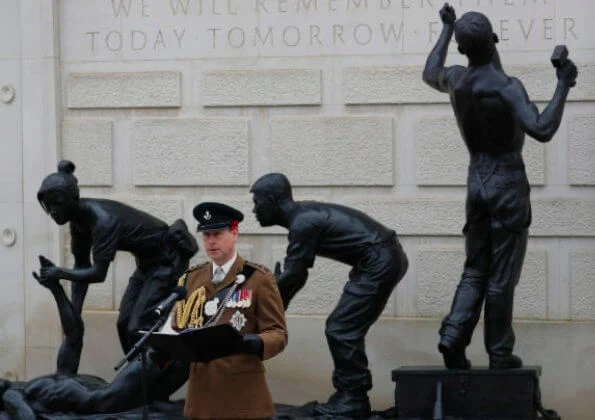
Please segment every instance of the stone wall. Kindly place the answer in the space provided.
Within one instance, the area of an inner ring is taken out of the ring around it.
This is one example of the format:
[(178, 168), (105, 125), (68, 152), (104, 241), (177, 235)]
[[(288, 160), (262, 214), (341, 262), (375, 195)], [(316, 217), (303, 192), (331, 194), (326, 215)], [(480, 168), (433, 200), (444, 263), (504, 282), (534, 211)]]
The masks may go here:
[[(431, 90), (421, 80), (422, 65), (439, 32), (438, 4), (432, 1), (390, 0), (121, 0), (103, 1), (60, 1), (60, 30), (63, 119), (62, 126), (62, 155), (78, 163), (77, 174), (86, 194), (131, 201), (170, 221), (182, 216), (192, 225), (191, 207), (203, 200), (221, 200), (239, 207), (247, 216), (241, 236), (256, 259), (270, 265), (283, 257), (283, 230), (259, 228), (251, 213), (250, 184), (266, 171), (282, 171), (296, 187), (295, 196), (344, 203), (363, 210), (397, 230), (413, 263), (386, 312), (387, 316), (435, 317), (446, 312), (464, 260), (461, 231), (464, 220), (464, 189), (468, 156), (460, 136), (446, 95)], [(555, 72), (548, 59), (555, 44), (567, 43), (579, 67), (578, 87), (572, 90), (563, 123), (552, 142), (545, 145), (528, 138), (524, 153), (532, 188), (534, 215), (529, 251), (518, 292), (518, 317), (532, 319), (595, 319), (595, 296), (588, 293), (594, 267), (587, 255), (595, 242), (595, 184), (594, 145), (595, 56), (588, 50), (592, 30), (585, 17), (583, 1), (461, 1), (453, 3), (458, 13), (475, 8), (489, 15), (501, 40), (502, 60), (507, 70), (523, 81), (530, 95), (542, 109), (556, 86)], [(329, 280), (337, 290), (345, 280), (346, 268), (320, 259), (307, 286), (290, 311), (295, 314), (329, 313), (334, 302), (322, 284)], [(116, 309), (128, 268), (121, 270), (117, 261), (112, 294), (94, 305), (99, 309)], [(448, 62), (462, 63), (462, 59), (453, 47)]]

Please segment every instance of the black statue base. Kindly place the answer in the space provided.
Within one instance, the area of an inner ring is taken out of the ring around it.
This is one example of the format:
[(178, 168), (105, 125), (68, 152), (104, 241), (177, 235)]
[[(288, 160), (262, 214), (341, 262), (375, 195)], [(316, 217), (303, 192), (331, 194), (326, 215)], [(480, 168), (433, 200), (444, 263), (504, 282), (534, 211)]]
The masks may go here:
[[(276, 415), (273, 418), (273, 420), (351, 420), (350, 418), (340, 417), (333, 417), (332, 419), (328, 416), (315, 416), (313, 413), (315, 406), (319, 403), (316, 401), (312, 401), (300, 406), (296, 406), (285, 404), (275, 404)], [(392, 408), (381, 412), (373, 411), (371, 417), (367, 420), (382, 420), (386, 419), (393, 420), (397, 420), (395, 408)]]
[[(122, 412), (105, 414), (107, 413), (87, 414), (86, 415), (71, 413), (53, 413), (37, 414), (36, 419), (49, 420), (138, 420), (143, 420), (143, 408), (141, 407), (135, 409)], [(187, 419), (183, 416), (184, 400), (178, 400), (176, 401), (160, 401), (151, 403), (149, 407), (149, 412), (148, 416), (150, 420), (183, 420)]]
[(539, 411), (545, 411), (541, 406), (539, 384), (540, 366), (530, 366), (525, 368), (504, 370), (491, 370), (487, 368), (479, 368), (467, 370), (446, 370), (442, 367), (403, 367), (392, 371), (392, 380), (396, 383), (395, 400), (398, 411), (398, 419), (537, 419)]

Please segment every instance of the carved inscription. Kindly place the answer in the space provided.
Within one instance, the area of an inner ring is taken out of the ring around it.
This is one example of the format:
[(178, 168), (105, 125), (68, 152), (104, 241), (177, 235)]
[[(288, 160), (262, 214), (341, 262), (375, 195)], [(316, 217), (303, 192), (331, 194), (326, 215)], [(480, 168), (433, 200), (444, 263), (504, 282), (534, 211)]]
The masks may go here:
[[(360, 54), (426, 53), (438, 36), (442, 26), (437, 13), (444, 1), (432, 0), (77, 0), (65, 0), (65, 9), (70, 17), (80, 15), (85, 24), (64, 25), (66, 45), (73, 45), (77, 55), (86, 54), (88, 58), (126, 53), (126, 58), (168, 58), (179, 57), (196, 58), (218, 56)], [(584, 36), (583, 19), (574, 15), (573, 9), (561, 14), (555, 0), (451, 0), (460, 15), (468, 10), (480, 10), (489, 16), (501, 41), (501, 48), (513, 50), (534, 49), (548, 50), (557, 43), (580, 43)], [(93, 19), (95, 9), (99, 18)]]

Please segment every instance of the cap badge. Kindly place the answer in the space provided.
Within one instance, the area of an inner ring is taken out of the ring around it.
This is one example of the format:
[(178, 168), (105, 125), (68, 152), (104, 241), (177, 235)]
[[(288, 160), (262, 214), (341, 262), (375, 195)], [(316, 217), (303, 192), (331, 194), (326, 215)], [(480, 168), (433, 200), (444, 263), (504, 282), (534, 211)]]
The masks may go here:
[(208, 221), (209, 219), (210, 221), (212, 216), (211, 214), (208, 210), (204, 213), (203, 218)]

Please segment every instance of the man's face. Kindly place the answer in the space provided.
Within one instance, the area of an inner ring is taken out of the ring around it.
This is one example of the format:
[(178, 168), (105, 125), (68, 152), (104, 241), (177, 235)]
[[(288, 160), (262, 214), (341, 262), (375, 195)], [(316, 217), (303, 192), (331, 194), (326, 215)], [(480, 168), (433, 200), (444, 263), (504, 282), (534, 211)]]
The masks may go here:
[(43, 196), (42, 206), (44, 209), (58, 225), (63, 225), (71, 220), (71, 213), (76, 201), (74, 200), (65, 193), (61, 191), (50, 191)]
[(253, 201), (254, 205), (253, 212), (260, 225), (264, 227), (267, 226), (271, 226), (275, 224), (275, 214), (276, 204), (268, 197), (260, 193), (253, 193)]
[(221, 266), (228, 262), (233, 256), (235, 254), (236, 244), (238, 236), (238, 231), (226, 228), (220, 230), (203, 232), (202, 236), (204, 249), (208, 257), (214, 261), (219, 266)]

